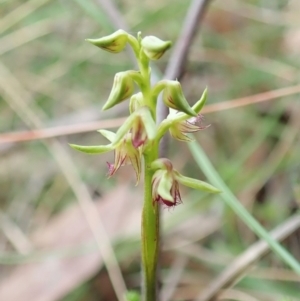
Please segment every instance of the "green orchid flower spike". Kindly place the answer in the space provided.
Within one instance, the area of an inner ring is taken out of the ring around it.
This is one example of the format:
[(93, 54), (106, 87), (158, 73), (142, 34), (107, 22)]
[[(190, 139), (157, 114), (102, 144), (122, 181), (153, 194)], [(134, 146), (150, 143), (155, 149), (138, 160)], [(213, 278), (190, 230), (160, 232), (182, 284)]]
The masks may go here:
[[(142, 170), (144, 170), (144, 204), (142, 214), (142, 250), (143, 292), (142, 301), (156, 301), (156, 268), (158, 259), (159, 241), (159, 205), (174, 207), (183, 202), (179, 190), (182, 185), (205, 192), (214, 193), (220, 193), (218, 189), (205, 182), (184, 176), (175, 169), (171, 161), (165, 158), (159, 158), (158, 149), (161, 138), (169, 131), (172, 137), (178, 140), (187, 142), (192, 140), (187, 135), (209, 127), (202, 124), (203, 117), (200, 113), (207, 99), (207, 90), (203, 92), (202, 97), (191, 107), (185, 97), (180, 82), (172, 80), (162, 80), (152, 86), (150, 82), (150, 61), (159, 59), (171, 46), (171, 42), (161, 40), (153, 35), (142, 38), (139, 32), (136, 38), (121, 29), (110, 35), (99, 39), (90, 39), (86, 41), (104, 50), (113, 53), (118, 53), (124, 50), (127, 44), (131, 46), (138, 62), (139, 70), (130, 70), (117, 73), (109, 96), (102, 109), (107, 110), (129, 98), (129, 116), (123, 124), (115, 133), (102, 129), (98, 131), (110, 142), (106, 145), (85, 146), (70, 144), (75, 150), (90, 154), (101, 154), (114, 150), (114, 163), (108, 163), (108, 177), (113, 177), (121, 167), (128, 164), (132, 166), (136, 176), (136, 184), (138, 184), (142, 176)], [(156, 125), (156, 108), (157, 98), (161, 92), (164, 103), (169, 109), (169, 115), (160, 124)], [(134, 94), (135, 85), (140, 88), (140, 92)]]

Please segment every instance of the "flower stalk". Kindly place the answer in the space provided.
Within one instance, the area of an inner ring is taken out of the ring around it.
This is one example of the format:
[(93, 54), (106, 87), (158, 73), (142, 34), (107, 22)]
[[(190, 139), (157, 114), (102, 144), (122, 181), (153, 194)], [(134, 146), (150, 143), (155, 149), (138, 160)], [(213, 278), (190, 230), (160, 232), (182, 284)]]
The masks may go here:
[[(192, 108), (185, 98), (179, 81), (164, 80), (151, 87), (150, 79), (151, 75), (150, 61), (159, 59), (171, 46), (171, 42), (161, 40), (153, 36), (142, 37), (140, 32), (136, 38), (122, 30), (118, 31), (106, 37), (87, 40), (92, 44), (111, 53), (120, 53), (128, 43), (133, 49), (138, 63), (139, 70), (131, 70), (120, 72), (116, 74), (111, 92), (107, 101), (103, 106), (103, 110), (107, 110), (129, 98), (129, 116), (123, 125), (115, 133), (105, 130), (98, 131), (109, 140), (110, 144), (97, 146), (89, 146), (71, 145), (74, 149), (91, 154), (101, 154), (112, 150), (116, 153), (114, 163), (108, 163), (108, 177), (112, 176), (123, 166), (128, 164), (132, 165), (136, 175), (137, 185), (141, 176), (141, 161), (144, 166), (144, 196), (142, 214), (141, 235), (142, 267), (142, 301), (157, 301), (157, 266), (160, 241), (159, 220), (159, 205), (174, 207), (182, 202), (178, 186), (183, 185), (206, 192), (217, 193), (221, 191), (207, 183), (181, 175), (178, 171), (174, 169), (171, 161), (165, 158), (158, 159), (159, 142), (168, 130), (174, 138), (183, 141), (191, 141), (186, 134), (207, 128), (201, 125), (202, 116), (199, 114), (206, 101), (206, 89), (200, 99)], [(160, 125), (156, 125), (156, 110), (157, 98), (160, 93), (163, 93), (164, 104), (171, 110), (168, 116)], [(134, 95), (134, 82), (142, 91)]]

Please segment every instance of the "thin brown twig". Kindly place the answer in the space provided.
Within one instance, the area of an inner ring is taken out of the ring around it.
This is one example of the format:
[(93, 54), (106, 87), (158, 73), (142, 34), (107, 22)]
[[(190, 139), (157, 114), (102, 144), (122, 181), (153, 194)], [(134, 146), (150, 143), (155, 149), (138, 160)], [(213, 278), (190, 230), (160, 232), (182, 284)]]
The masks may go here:
[[(200, 26), (206, 11), (207, 6), (211, 0), (194, 0), (191, 4), (185, 18), (182, 30), (169, 60), (169, 62), (165, 71), (164, 78), (171, 79), (180, 79), (183, 73), (184, 69), (184, 65), (186, 61), (192, 42), (197, 30), (199, 30)], [(161, 98), (159, 98), (157, 108), (157, 122), (160, 123), (168, 116), (169, 108), (165, 106)], [(167, 152), (168, 136), (166, 136), (161, 140), (160, 147), (160, 156), (165, 156)]]
[[(248, 269), (258, 260), (263, 256), (270, 251), (268, 244), (264, 240), (260, 240), (256, 242), (251, 246), (243, 253), (239, 256), (229, 265), (226, 268), (221, 274), (219, 274), (215, 280), (211, 282), (207, 289), (201, 292), (195, 300), (200, 301), (214, 301), (222, 289), (231, 287), (239, 280), (240, 280)], [(270, 232), (271, 237), (279, 241), (283, 240), (294, 232), (300, 228), (300, 216), (297, 215), (292, 216), (283, 223)]]
[[(47, 128), (30, 131), (25, 131), (0, 134), (0, 143), (6, 143), (28, 141), (40, 139), (44, 139), (87, 132), (94, 131), (101, 128), (113, 128), (122, 125), (126, 118), (116, 118), (118, 119), (113, 119), (90, 122), (79, 124)], [(238, 108), (262, 102), (274, 100), (281, 97), (300, 93), (300, 85), (294, 85), (296, 86), (291, 86), (261, 93), (250, 96), (239, 98), (205, 106), (201, 112), (207, 114), (226, 110)]]
[[(75, 165), (65, 148), (57, 140), (53, 139), (50, 141), (43, 141), (45, 145), (49, 150), (58, 164), (61, 170), (73, 191), (73, 192), (77, 199), (91, 232), (93, 235), (98, 248), (101, 254), (112, 284), (117, 296), (118, 300), (124, 300), (124, 294), (126, 290), (126, 286), (112, 246), (103, 224), (98, 214), (97, 209), (91, 197), (87, 188), (81, 180)], [(21, 84), (4, 64), (0, 62), (0, 89), (3, 91), (2, 95), (3, 97), (11, 107), (30, 128), (39, 128), (43, 126), (43, 123), (36, 112), (43, 116), (43, 112), (29, 108), (26, 104), (26, 100), (30, 99), (30, 96)]]

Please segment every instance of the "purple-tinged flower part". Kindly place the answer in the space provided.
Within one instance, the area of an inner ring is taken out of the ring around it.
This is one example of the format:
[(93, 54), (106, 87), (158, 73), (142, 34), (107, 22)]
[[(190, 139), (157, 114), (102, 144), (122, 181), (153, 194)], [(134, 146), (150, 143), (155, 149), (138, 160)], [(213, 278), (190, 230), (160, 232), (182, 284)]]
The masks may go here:
[(205, 126), (201, 124), (204, 118), (203, 115), (199, 114), (198, 115), (187, 120), (176, 122), (173, 123), (169, 129), (171, 136), (178, 140), (183, 141), (192, 141), (192, 139), (188, 137), (187, 133), (192, 133), (196, 132), (200, 130), (203, 130), (209, 127), (210, 125)]
[(165, 158), (161, 158), (154, 161), (152, 165), (152, 169), (157, 169), (153, 176), (152, 181), (152, 194), (153, 204), (158, 203), (166, 205), (168, 207), (174, 207), (182, 202), (179, 189), (179, 184), (175, 177), (176, 175), (172, 165), (171, 161)]
[(173, 207), (177, 205), (182, 203), (181, 197), (179, 189), (179, 183), (188, 187), (206, 192), (215, 193), (220, 193), (221, 191), (215, 187), (208, 183), (192, 178), (187, 177), (180, 174), (177, 170), (173, 168), (171, 161), (165, 158), (161, 158), (152, 162), (151, 167), (152, 170), (155, 170), (154, 174), (152, 178), (152, 199), (153, 205), (156, 203), (160, 203), (165, 205), (168, 207)]
[(174, 207), (182, 202), (180, 194), (178, 181), (176, 181), (172, 173), (166, 170), (159, 170), (154, 173), (152, 183), (152, 194), (153, 204), (158, 203), (166, 205), (168, 207)]
[(155, 138), (156, 134), (156, 125), (149, 109), (147, 106), (142, 106), (144, 107), (141, 107), (134, 113), (135, 115), (134, 119), (132, 120), (131, 127), (130, 131), (132, 136), (132, 143), (135, 148), (137, 148), (145, 144), (148, 140), (152, 140)]
[(136, 184), (138, 184), (140, 179), (141, 169), (141, 154), (140, 150), (134, 147), (132, 143), (132, 138), (130, 133), (128, 133), (121, 142), (115, 149), (115, 157), (113, 165), (112, 163), (107, 162), (108, 168), (108, 177), (112, 176), (118, 171), (120, 167), (128, 164), (132, 164), (133, 167), (135, 172), (137, 181)]
[(136, 121), (133, 125), (131, 130), (132, 136), (132, 143), (135, 148), (137, 148), (146, 143), (147, 139), (147, 133), (146, 133), (144, 125), (141, 119), (139, 118), (138, 117)]

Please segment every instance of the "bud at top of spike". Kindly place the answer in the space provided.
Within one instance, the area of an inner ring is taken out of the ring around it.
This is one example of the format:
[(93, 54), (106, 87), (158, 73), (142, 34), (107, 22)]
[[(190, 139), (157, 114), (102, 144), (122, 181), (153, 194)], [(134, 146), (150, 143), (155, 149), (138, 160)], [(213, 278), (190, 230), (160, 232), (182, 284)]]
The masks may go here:
[(104, 50), (108, 51), (112, 53), (118, 53), (122, 51), (125, 47), (128, 40), (128, 34), (123, 30), (118, 30), (112, 34), (98, 39), (87, 39), (85, 40), (96, 46)]
[(130, 71), (120, 72), (115, 75), (113, 86), (110, 94), (107, 101), (104, 105), (102, 109), (103, 111), (113, 107), (114, 106), (119, 103), (131, 96), (134, 90), (134, 82), (130, 74), (131, 72), (135, 72), (137, 71), (128, 70)]
[(180, 84), (178, 81), (174, 81), (168, 80), (165, 88), (163, 92), (163, 100), (165, 104), (169, 107), (185, 113), (192, 116), (196, 116), (197, 115), (194, 111), (190, 106), (185, 98)]
[(158, 60), (164, 53), (167, 50), (171, 47), (172, 43), (169, 41), (164, 41), (154, 36), (147, 36), (142, 39), (141, 44), (144, 51), (148, 58), (152, 60)]

